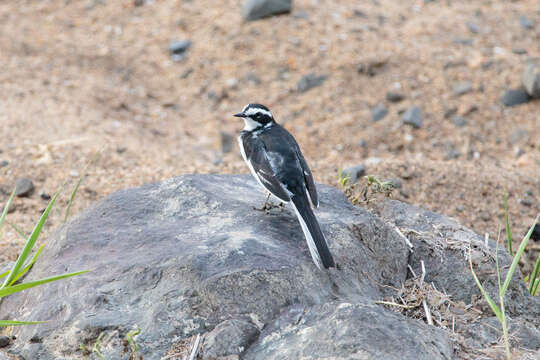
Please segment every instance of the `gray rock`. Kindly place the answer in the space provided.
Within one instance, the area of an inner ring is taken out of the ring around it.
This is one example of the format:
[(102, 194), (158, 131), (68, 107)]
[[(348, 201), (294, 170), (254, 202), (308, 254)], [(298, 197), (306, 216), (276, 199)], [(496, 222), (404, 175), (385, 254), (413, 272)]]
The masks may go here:
[(513, 48), (512, 51), (514, 54), (521, 55), (527, 54), (529, 52), (526, 49), (522, 48)]
[[(112, 194), (63, 226), (47, 241), (48, 249), (29, 273), (27, 281), (70, 271), (93, 269), (91, 273), (39, 287), (4, 298), (0, 310), (0, 319), (49, 320), (44, 325), (13, 328), (17, 338), (8, 350), (23, 359), (57, 360), (82, 359), (80, 344), (92, 346), (100, 335), (101, 351), (106, 359), (123, 359), (122, 344), (126, 333), (136, 325), (143, 330), (136, 340), (145, 360), (159, 360), (172, 346), (199, 333), (206, 336), (201, 348), (203, 360), (223, 356), (248, 360), (260, 359), (332, 358), (347, 359), (454, 359), (452, 337), (450, 332), (398, 314), (376, 303), (401, 287), (407, 276), (408, 264), (417, 273), (421, 273), (421, 260), (425, 262), (427, 272), (425, 280), (450, 295), (453, 301), (471, 301), (481, 296), (472, 278), (467, 261), (468, 249), (472, 244), (474, 265), (482, 283), (492, 296), (497, 293), (493, 241), (485, 248), (483, 238), (446, 217), (396, 201), (385, 201), (373, 212), (351, 205), (339, 189), (318, 185), (321, 202), (317, 215), (339, 268), (322, 271), (314, 267), (296, 216), (289, 208), (265, 214), (251, 209), (264, 201), (265, 196), (251, 176), (187, 175), (181, 177)], [(516, 272), (509, 286), (506, 306), (509, 317), (523, 325), (522, 336), (531, 336), (525, 347), (537, 346), (535, 329), (540, 325), (540, 298), (529, 296), (520, 274)], [(504, 273), (510, 263), (511, 257), (500, 248), (499, 261)], [(395, 226), (415, 245), (412, 254)], [(489, 338), (476, 340), (481, 348)], [(484, 317), (492, 316), (485, 304)]]
[(421, 110), (418, 106), (414, 106), (410, 108), (403, 114), (402, 119), (403, 123), (411, 126), (414, 128), (420, 128), (422, 125), (422, 115)]
[(192, 43), (190, 40), (173, 40), (169, 42), (169, 46), (168, 49), (171, 56), (174, 61), (178, 61), (184, 58), (188, 49), (191, 47)]
[(342, 175), (346, 177), (349, 177), (349, 183), (352, 184), (356, 183), (358, 180), (366, 174), (366, 170), (364, 165), (361, 164), (356, 166), (347, 168), (342, 170)]
[(9, 163), (7, 160), (4, 160), (0, 161), (0, 168), (7, 166)]
[(372, 120), (374, 122), (378, 122), (378, 121), (383, 119), (388, 113), (388, 110), (382, 104), (378, 104), (371, 110)]
[(251, 343), (253, 343), (259, 334), (259, 329), (249, 320), (232, 319), (224, 321), (214, 328), (210, 333), (205, 336), (204, 344), (201, 352), (203, 360), (209, 360), (231, 355), (238, 355), (245, 351)]
[(454, 91), (453, 91), (455, 96), (459, 96), (463, 95), (472, 91), (472, 85), (470, 81), (464, 81), (457, 83), (454, 87)]
[(467, 120), (465, 117), (458, 115), (454, 115), (451, 120), (456, 127), (463, 127), (467, 125)]
[(16, 180), (15, 186), (16, 190), (15, 191), (15, 195), (18, 197), (25, 197), (29, 196), (33, 193), (34, 189), (34, 185), (31, 179), (27, 178), (20, 178)]
[(392, 91), (388, 91), (386, 94), (386, 100), (390, 101), (391, 102), (398, 102), (402, 101), (405, 97), (402, 93), (400, 93)]
[(296, 359), (351, 359), (380, 360), (454, 359), (452, 342), (444, 331), (412, 319), (405, 319), (394, 313), (385, 311), (383, 307), (371, 304), (367, 299), (354, 304), (340, 301), (336, 301), (314, 306), (308, 309), (299, 307), (289, 309), (262, 332), (257, 343), (248, 350), (242, 359), (251, 360), (273, 359), (277, 360)]
[(325, 75), (317, 75), (313, 73), (311, 73), (306, 75), (300, 79), (297, 85), (297, 88), (299, 92), (306, 92), (311, 89), (318, 86), (322, 85), (327, 78), (327, 76)]
[(533, 29), (534, 27), (534, 22), (525, 15), (521, 15), (519, 19), (520, 24), (522, 28), (527, 29)]
[(245, 20), (251, 21), (267, 17), (286, 13), (290, 13), (292, 8), (292, 0), (246, 0), (243, 5), (242, 13)]
[(504, 106), (509, 107), (510, 107), (526, 103), (530, 100), (530, 96), (525, 89), (518, 88), (520, 89), (513, 89), (507, 90), (501, 98), (501, 102)]
[(540, 224), (537, 223), (535, 226), (531, 235), (531, 239), (534, 241), (536, 241), (540, 242)]
[(540, 98), (540, 64), (530, 63), (525, 66), (525, 69), (523, 74), (522, 81), (523, 85), (530, 96), (534, 98)]
[[(32, 327), (19, 327), (13, 330), (18, 339), (9, 350), (27, 359), (80, 359), (80, 344), (93, 344), (102, 331), (101, 349), (106, 358), (121, 359), (123, 337), (135, 324), (142, 329), (137, 341), (145, 360), (160, 359), (176, 339), (187, 338), (197, 333), (209, 333), (226, 320), (249, 318), (260, 328), (271, 322), (284, 310), (293, 304), (307, 308), (339, 299), (354, 303), (364, 299), (380, 300), (389, 289), (380, 285), (400, 287), (407, 274), (408, 247), (399, 235), (369, 212), (351, 205), (339, 189), (318, 185), (321, 205), (316, 212), (339, 268), (321, 272), (313, 264), (301, 229), (293, 210), (276, 211), (268, 215), (251, 209), (264, 201), (265, 195), (251, 176), (191, 175), (114, 193), (67, 224), (46, 242), (48, 250), (30, 272), (27, 281), (70, 271), (93, 269), (91, 273), (12, 295), (4, 299), (0, 311), (0, 319), (15, 318), (23, 320), (44, 319), (47, 323)], [(430, 337), (425, 341), (436, 341)]]
[(10, 343), (10, 338), (8, 336), (0, 335), (0, 348), (2, 348), (7, 347)]

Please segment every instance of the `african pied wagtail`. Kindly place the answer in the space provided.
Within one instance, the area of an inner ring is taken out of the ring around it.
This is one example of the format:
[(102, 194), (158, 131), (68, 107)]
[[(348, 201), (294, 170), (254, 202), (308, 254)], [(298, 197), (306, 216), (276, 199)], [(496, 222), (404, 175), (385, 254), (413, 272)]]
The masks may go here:
[(291, 202), (303, 230), (312, 257), (319, 270), (323, 265), (325, 269), (336, 266), (318, 222), (312, 210), (310, 203), (317, 208), (319, 204), (314, 179), (297, 143), (291, 134), (276, 122), (268, 108), (259, 104), (248, 104), (242, 111), (234, 116), (243, 118), (245, 126), (238, 139), (242, 155), (254, 177), (264, 189), (285, 203)]

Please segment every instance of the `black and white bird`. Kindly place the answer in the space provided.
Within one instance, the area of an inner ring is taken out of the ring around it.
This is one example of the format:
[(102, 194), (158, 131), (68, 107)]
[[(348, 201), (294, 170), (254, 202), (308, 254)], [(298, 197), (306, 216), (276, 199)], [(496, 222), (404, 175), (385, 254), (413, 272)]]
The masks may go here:
[(249, 104), (240, 112), (233, 116), (244, 118), (245, 126), (238, 139), (242, 155), (254, 177), (265, 190), (283, 202), (292, 204), (304, 233), (312, 258), (319, 269), (336, 266), (318, 222), (312, 210), (312, 205), (318, 207), (319, 203), (317, 192), (312, 174), (306, 162), (296, 141), (288, 131), (275, 122), (272, 114), (268, 108), (260, 104)]

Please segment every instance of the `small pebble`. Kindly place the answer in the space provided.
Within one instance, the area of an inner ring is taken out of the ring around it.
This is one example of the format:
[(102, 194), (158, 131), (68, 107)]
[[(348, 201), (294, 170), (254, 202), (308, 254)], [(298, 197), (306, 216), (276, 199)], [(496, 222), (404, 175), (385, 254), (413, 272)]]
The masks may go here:
[(388, 91), (386, 94), (386, 100), (390, 101), (391, 102), (399, 102), (403, 100), (404, 100), (405, 96), (403, 94), (396, 92), (392, 91)]
[(31, 195), (34, 189), (34, 185), (32, 181), (28, 178), (20, 178), (16, 181), (15, 186), (16, 190), (15, 191), (15, 195), (18, 197), (26, 197)]
[(480, 31), (480, 29), (478, 25), (474, 23), (468, 21), (467, 26), (470, 32), (474, 34), (478, 34)]
[(191, 47), (192, 43), (190, 40), (184, 40), (176, 41), (178, 40), (173, 40), (169, 42), (169, 46), (168, 49), (171, 56), (174, 61), (178, 61), (182, 59), (189, 48)]
[(4, 160), (0, 161), (0, 168), (7, 166), (9, 163), (7, 160)]
[(534, 63), (530, 63), (525, 66), (525, 69), (522, 78), (522, 82), (528, 94), (532, 97), (536, 98), (540, 98), (540, 65)]
[(454, 115), (451, 120), (456, 127), (463, 127), (467, 125), (467, 121), (465, 117), (458, 115)]
[(43, 191), (40, 195), (41, 199), (45, 200), (49, 200), (51, 199), (51, 195), (48, 194), (44, 192)]
[(402, 119), (403, 123), (411, 126), (416, 129), (421, 128), (422, 126), (422, 115), (421, 110), (418, 106), (414, 106), (410, 108), (403, 114)]
[(371, 110), (372, 120), (374, 122), (376, 122), (383, 119), (388, 113), (388, 110), (382, 104), (378, 104)]
[(454, 87), (454, 95), (456, 96), (460, 96), (470, 92), (471, 90), (472, 92), (472, 85), (470, 81), (465, 81), (457, 83)]
[(10, 343), (10, 339), (9, 337), (4, 335), (0, 335), (0, 348), (2, 348), (7, 347)]
[(506, 91), (500, 100), (503, 105), (507, 107), (510, 107), (526, 103), (530, 100), (530, 97), (526, 90), (522, 89), (511, 89)]
[(297, 88), (300, 93), (307, 92), (307, 91), (315, 87), (322, 85), (327, 78), (329, 76), (323, 75), (317, 75), (313, 73), (309, 73), (311, 74), (306, 75), (299, 80), (297, 84)]

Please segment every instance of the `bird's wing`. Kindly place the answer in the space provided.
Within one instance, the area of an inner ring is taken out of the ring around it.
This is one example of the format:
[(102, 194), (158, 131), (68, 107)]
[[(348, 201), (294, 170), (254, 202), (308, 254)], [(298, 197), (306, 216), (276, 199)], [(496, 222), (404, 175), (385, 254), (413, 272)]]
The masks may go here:
[(295, 140), (295, 149), (303, 171), (305, 182), (309, 197), (313, 206), (318, 208), (319, 204), (318, 196), (313, 176), (309, 167), (305, 159), (302, 154), (298, 145)]
[(240, 148), (244, 159), (248, 165), (253, 175), (263, 187), (276, 197), (285, 202), (290, 202), (290, 195), (277, 178), (269, 162), (264, 145), (257, 137), (247, 135), (240, 137), (239, 142)]

